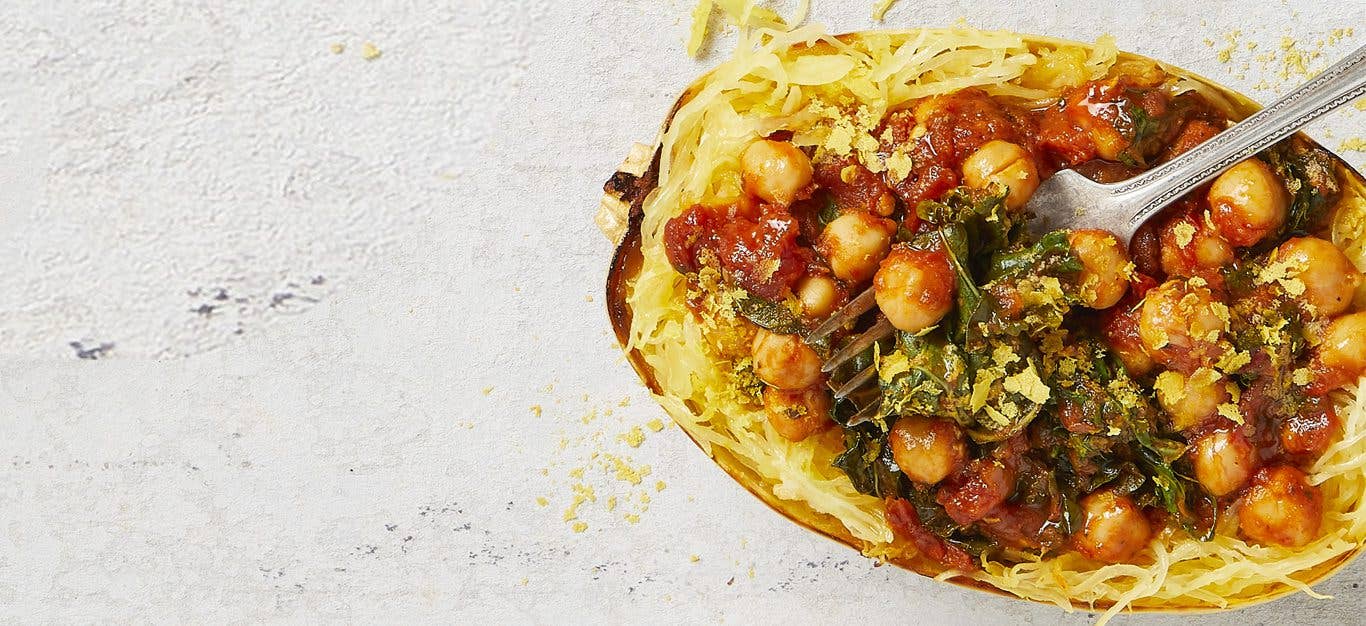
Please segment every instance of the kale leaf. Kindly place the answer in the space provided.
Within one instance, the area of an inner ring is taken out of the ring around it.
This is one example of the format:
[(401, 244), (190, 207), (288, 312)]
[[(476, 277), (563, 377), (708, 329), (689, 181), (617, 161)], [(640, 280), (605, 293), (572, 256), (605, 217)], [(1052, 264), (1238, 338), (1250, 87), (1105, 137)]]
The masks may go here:
[(832, 465), (844, 471), (855, 488), (861, 493), (882, 498), (899, 497), (904, 491), (905, 479), (893, 458), (884, 433), (876, 424), (866, 423), (858, 426), (845, 429), (845, 451), (833, 460)]

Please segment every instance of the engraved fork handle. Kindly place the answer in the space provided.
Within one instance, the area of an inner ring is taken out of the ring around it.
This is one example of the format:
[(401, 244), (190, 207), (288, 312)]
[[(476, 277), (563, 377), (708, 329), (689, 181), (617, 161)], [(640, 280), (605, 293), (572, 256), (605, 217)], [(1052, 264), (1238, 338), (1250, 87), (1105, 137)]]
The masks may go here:
[(1126, 221), (1129, 236), (1152, 215), (1188, 191), (1210, 180), (1234, 165), (1285, 138), (1324, 114), (1366, 93), (1366, 46), (1363, 46), (1319, 75), (1270, 105), (1176, 158), (1130, 180), (1112, 184), (1112, 195), (1126, 199), (1136, 212)]

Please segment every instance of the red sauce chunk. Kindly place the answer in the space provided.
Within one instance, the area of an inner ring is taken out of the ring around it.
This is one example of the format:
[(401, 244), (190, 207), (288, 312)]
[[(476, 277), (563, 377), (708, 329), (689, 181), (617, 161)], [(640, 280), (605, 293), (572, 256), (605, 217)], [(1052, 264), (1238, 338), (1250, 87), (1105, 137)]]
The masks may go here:
[(721, 222), (721, 218), (714, 209), (700, 205), (694, 205), (672, 219), (665, 225), (663, 241), (667, 256), (673, 267), (681, 273), (693, 273), (700, 269), (698, 253), (706, 248), (714, 251), (716, 240), (716, 230)]
[(814, 182), (829, 191), (837, 207), (842, 211), (848, 210), (865, 212), (885, 217), (892, 214), (896, 207), (896, 198), (880, 177), (869, 170), (850, 156), (843, 159), (826, 159), (814, 163)]
[(728, 222), (720, 228), (717, 251), (723, 271), (740, 287), (760, 297), (773, 301), (780, 301), (789, 294), (792, 287), (806, 270), (811, 258), (810, 252), (797, 244), (799, 225), (790, 215), (769, 214), (755, 222), (739, 219)]
[(910, 541), (923, 555), (951, 569), (965, 572), (977, 569), (977, 563), (969, 553), (937, 536), (924, 527), (918, 514), (911, 502), (903, 499), (893, 498), (886, 500), (884, 504), (888, 522), (896, 535)]
[(967, 524), (982, 519), (1004, 502), (1014, 489), (1015, 471), (1013, 465), (994, 458), (984, 457), (972, 461), (957, 473), (949, 477), (937, 492), (936, 501), (943, 506), (946, 512), (956, 523)]

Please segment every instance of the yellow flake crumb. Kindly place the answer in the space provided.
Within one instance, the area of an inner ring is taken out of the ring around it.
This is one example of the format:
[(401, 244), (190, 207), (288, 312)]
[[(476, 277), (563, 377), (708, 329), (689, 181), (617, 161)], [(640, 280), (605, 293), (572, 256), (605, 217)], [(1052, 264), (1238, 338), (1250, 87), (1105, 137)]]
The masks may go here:
[(537, 417), (541, 417), (543, 409), (541, 405), (537, 404), (530, 407), (530, 411)]
[(1250, 363), (1251, 359), (1250, 353), (1242, 351), (1232, 350), (1227, 350), (1220, 358), (1216, 364), (1216, 368), (1227, 373), (1233, 373)]
[(330, 50), (332, 54), (336, 55), (341, 54), (345, 51), (346, 47), (344, 43), (337, 42), (330, 45)]
[(652, 419), (647, 422), (646, 425), (651, 431), (655, 432), (659, 432), (663, 430), (664, 426), (663, 422), (658, 419)]
[(582, 467), (571, 469), (568, 473), (570, 477), (582, 479), (584, 475), (584, 468)]
[(899, 150), (888, 157), (886, 161), (887, 171), (894, 181), (904, 181), (912, 171), (914, 166), (914, 162), (911, 156)]
[(639, 467), (633, 467), (621, 458), (613, 455), (606, 455), (607, 460), (615, 471), (616, 478), (634, 485), (640, 485), (644, 477), (650, 475), (651, 469), (649, 465), (643, 465)]
[[(1366, 152), (1366, 138), (1358, 137), (1353, 137), (1342, 141), (1339, 147), (1339, 151), (1345, 151)], [(1358, 103), (1358, 108), (1360, 108), (1362, 103)]]
[(578, 521), (573, 524), (572, 528), (575, 533), (581, 533), (587, 530), (588, 524), (582, 521)]
[(618, 439), (624, 442), (632, 448), (637, 448), (644, 442), (645, 438), (644, 433), (638, 425), (629, 431), (618, 436)]
[(547, 498), (543, 496), (536, 498), (536, 502), (539, 506), (544, 507), (548, 506), (549, 502)]
[(629, 396), (621, 398), (618, 404), (619, 407), (626, 407), (630, 406), (631, 400)]
[(700, 561), (700, 557), (698, 555), (694, 554), (689, 557), (691, 563), (696, 563)]
[(635, 514), (630, 514), (628, 513), (623, 516), (625, 520), (632, 524), (637, 524), (639, 521), (639, 516)]
[(609, 496), (606, 502), (606, 507), (607, 511), (611, 512), (616, 508), (617, 504), (617, 496)]
[(1174, 226), (1172, 230), (1176, 242), (1179, 248), (1187, 248), (1193, 240), (1196, 233), (1195, 227), (1188, 222), (1183, 221)]
[(1051, 390), (1039, 377), (1032, 362), (1019, 373), (1006, 378), (1003, 383), (1003, 387), (1006, 391), (1020, 394), (1036, 404), (1044, 404), (1050, 396)]
[(489, 386), (482, 389), (482, 393), (485, 397), (489, 395), (493, 392), (494, 388), (493, 386)]
[(1241, 424), (1243, 423), (1243, 418), (1236, 404), (1228, 403), (1224, 403), (1219, 405), (1218, 406), (1218, 414), (1236, 423)]
[(655, 489), (658, 492), (662, 492), (666, 487), (666, 483), (661, 480), (656, 482)]
[(365, 61), (372, 61), (378, 59), (382, 54), (381, 50), (374, 44), (370, 42), (365, 42), (362, 46), (361, 56)]
[(1184, 376), (1174, 371), (1165, 371), (1158, 375), (1154, 382), (1154, 389), (1161, 401), (1165, 404), (1174, 404), (1180, 402), (1185, 396), (1186, 392)]

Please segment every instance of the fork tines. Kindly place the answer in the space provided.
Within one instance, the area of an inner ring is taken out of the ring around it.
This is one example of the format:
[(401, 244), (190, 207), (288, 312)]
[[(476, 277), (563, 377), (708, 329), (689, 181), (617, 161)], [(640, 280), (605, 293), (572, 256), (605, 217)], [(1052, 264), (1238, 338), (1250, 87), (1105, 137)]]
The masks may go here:
[(875, 294), (873, 288), (868, 288), (834, 313), (810, 333), (806, 337), (808, 343), (816, 342), (848, 324), (852, 323), (863, 314), (876, 306)]
[(895, 329), (885, 317), (879, 317), (877, 323), (850, 342), (825, 361), (822, 367), (822, 371), (828, 373), (865, 350), (876, 342), (891, 335)]

